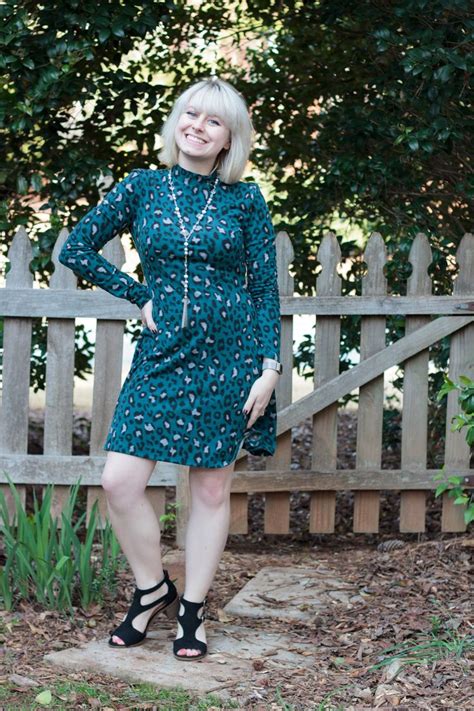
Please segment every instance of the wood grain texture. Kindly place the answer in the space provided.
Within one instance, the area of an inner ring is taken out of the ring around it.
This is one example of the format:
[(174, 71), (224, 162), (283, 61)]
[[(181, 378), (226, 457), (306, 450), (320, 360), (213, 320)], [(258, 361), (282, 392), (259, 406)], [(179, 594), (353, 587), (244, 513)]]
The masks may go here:
[[(451, 467), (468, 468), (470, 458), (470, 450), (466, 441), (465, 430), (454, 433), (451, 429), (452, 418), (460, 412), (457, 391), (452, 391), (448, 396), (446, 422), (446, 434), (445, 465)], [(451, 338), (450, 349), (449, 376), (451, 380), (458, 381), (460, 374), (474, 379), (474, 324), (471, 324), (461, 332), (454, 334)], [(453, 287), (453, 293), (459, 295), (471, 290), (474, 283), (474, 234), (466, 234), (461, 241), (456, 255), (459, 271)], [(454, 504), (453, 500), (446, 492), (443, 496), (443, 502), (441, 528), (443, 532), (463, 532), (466, 528), (464, 517), (465, 505)]]
[[(72, 455), (73, 418), (74, 372), (75, 364), (75, 320), (50, 317), (48, 321), (47, 337), (44, 436), (44, 453), (50, 455)], [(67, 230), (62, 230), (53, 251), (53, 260), (55, 268), (50, 280), (50, 290), (53, 294), (59, 289), (65, 289), (75, 293), (77, 285), (77, 278), (73, 272), (62, 265), (56, 259), (61, 247), (67, 236)], [(52, 517), (57, 517), (58, 528), (62, 528), (62, 513), (66, 506), (71, 488), (55, 483), (51, 504)]]
[[(383, 373), (360, 388), (358, 409), (356, 463), (357, 469), (372, 468), (381, 468), (383, 411), (384, 399), (384, 377)], [(367, 265), (367, 272), (362, 281), (362, 290), (364, 295), (386, 295), (387, 285), (383, 269), (387, 260), (385, 247), (381, 234), (373, 233), (368, 241), (364, 256), (364, 260)], [(353, 532), (379, 532), (380, 495), (377, 491), (370, 492), (356, 491), (354, 497)], [(385, 335), (386, 321), (384, 316), (366, 316), (361, 319), (360, 357), (362, 361), (385, 348)]]
[[(277, 412), (284, 406), (291, 404), (292, 400), (293, 368), (293, 317), (284, 315), (281, 320), (281, 339), (280, 357), (286, 377), (280, 376), (275, 391)], [(270, 534), (285, 534), (290, 532), (290, 493), (274, 493), (268, 490), (265, 494), (264, 523), (264, 532)], [(289, 268), (294, 258), (294, 251), (287, 232), (281, 232), (276, 235), (277, 259), (277, 269), (280, 295), (294, 295), (294, 278), (290, 275)], [(290, 429), (278, 439), (275, 455), (266, 458), (266, 467), (273, 469), (282, 469), (291, 470), (291, 460), (292, 456), (291, 445), (292, 434)]]
[[(96, 456), (104, 453), (103, 447), (109, 428), (122, 384), (123, 345), (125, 321), (109, 321), (97, 318), (96, 333), (92, 403), (92, 411), (90, 445), (90, 454)], [(98, 502), (99, 509), (104, 515), (103, 524), (108, 517), (106, 495), (102, 487), (88, 487), (87, 496), (87, 522), (89, 520), (94, 501)], [(105, 245), (103, 252), (104, 257), (118, 268), (122, 269), (125, 259), (125, 253), (120, 239), (115, 238)]]
[[(236, 493), (274, 491), (309, 491), (369, 489), (379, 488), (384, 490), (417, 489), (435, 490), (439, 482), (432, 480), (438, 470), (417, 471), (408, 469), (386, 470), (331, 469), (313, 468), (309, 470), (292, 470), (290, 478), (287, 471), (271, 470), (257, 470), (237, 472), (233, 475), (231, 491)], [(6, 472), (14, 483), (32, 484), (63, 483), (69, 485), (74, 483), (80, 474), (83, 485), (99, 485), (104, 463), (104, 457), (75, 456), (71, 457), (66, 456), (15, 454), (0, 455), (0, 482), (7, 483)], [(176, 466), (163, 462), (160, 470), (156, 466), (148, 486), (175, 486), (177, 478)], [(474, 487), (474, 470), (464, 467), (446, 467), (447, 475), (456, 474), (465, 478), (465, 485), (470, 488)]]
[[(281, 296), (281, 314), (290, 316), (298, 314), (306, 314), (319, 316), (366, 315), (388, 316), (393, 315), (461, 315), (465, 313), (474, 313), (474, 288), (471, 284), (470, 290), (465, 296), (447, 295), (431, 296), (421, 300), (413, 297), (392, 295), (383, 297), (367, 296), (353, 296), (349, 299), (345, 296)], [(80, 290), (73, 296), (69, 290), (59, 290), (53, 294), (47, 289), (37, 289), (33, 292), (25, 287), (17, 290), (2, 294), (2, 312), (5, 316), (22, 317), (94, 318), (100, 313), (105, 320), (125, 320), (139, 317), (139, 310), (136, 305), (96, 288)]]
[(248, 534), (248, 496), (247, 492), (237, 493), (231, 493), (230, 499), (231, 513), (231, 523), (229, 531), (230, 534)]
[[(323, 316), (316, 319), (314, 386), (316, 393), (325, 384), (339, 377), (340, 337), (340, 317)], [(337, 463), (337, 403), (333, 402), (316, 414), (312, 413), (313, 431), (312, 463), (322, 467), (335, 468)], [(329, 233), (324, 236), (318, 251), (318, 260), (322, 266), (322, 270), (316, 281), (316, 291), (318, 295), (339, 296), (341, 291), (341, 279), (337, 271), (341, 256), (340, 248), (334, 233)], [(323, 495), (316, 492), (311, 495), (309, 529), (311, 533), (330, 533), (335, 530), (336, 492), (327, 492)]]
[[(427, 461), (428, 392), (429, 349), (425, 349), (404, 362), (404, 372), (402, 422), (402, 441), (401, 462), (402, 468), (425, 470)], [(432, 261), (432, 253), (427, 237), (420, 232), (412, 244), (409, 257), (413, 269), (407, 284), (407, 293), (411, 296), (426, 297), (432, 293), (432, 281), (427, 271)], [(425, 531), (426, 493), (422, 490), (417, 491), (400, 491), (400, 532), (421, 532)], [(406, 316), (405, 334), (413, 333), (430, 322), (430, 316)]]
[[(450, 377), (456, 380), (462, 373), (473, 377), (474, 329), (474, 304), (473, 235), (464, 236), (456, 256), (460, 268), (451, 296), (432, 296), (427, 270), (431, 256), (426, 238), (418, 234), (409, 256), (413, 269), (406, 298), (383, 293), (383, 243), (372, 237), (367, 255), (370, 276), (361, 296), (341, 297), (339, 273), (340, 250), (333, 233), (324, 236), (317, 256), (323, 268), (316, 282), (317, 296), (295, 298), (289, 268), (294, 256), (290, 239), (285, 232), (277, 234), (277, 256), (282, 322), (281, 357), (284, 369), (276, 390), (278, 417), (277, 427), (278, 447), (274, 456), (267, 459), (264, 471), (248, 471), (245, 449), (238, 454), (231, 490), (232, 533), (248, 533), (248, 496), (265, 493), (265, 531), (284, 534), (290, 529), (290, 492), (311, 491), (310, 525), (311, 532), (334, 532), (336, 491), (356, 490), (355, 527), (361, 530), (376, 530), (379, 490), (401, 490), (400, 528), (404, 531), (424, 531), (426, 492), (436, 488), (435, 471), (426, 469), (427, 370), (430, 345), (451, 335)], [(0, 486), (12, 516), (13, 506), (6, 477), (13, 479), (24, 505), (26, 485), (57, 484), (54, 513), (61, 513), (69, 487), (80, 479), (88, 489), (88, 517), (96, 498), (103, 513), (106, 504), (100, 482), (106, 458), (103, 446), (121, 385), (124, 320), (141, 317), (138, 307), (99, 289), (78, 290), (74, 273), (57, 262), (56, 256), (69, 233), (62, 231), (52, 255), (56, 266), (48, 289), (34, 289), (30, 269), (32, 250), (26, 231), (18, 229), (7, 256), (11, 264), (2, 293), (1, 310), (4, 321), (3, 386), (0, 419)], [(74, 324), (76, 316), (97, 318), (97, 326), (90, 456), (72, 456), (74, 353)], [(380, 396), (384, 371), (399, 363), (405, 366), (402, 460), (401, 470), (380, 469)], [(32, 317), (48, 317), (44, 455), (27, 454)], [(292, 402), (293, 314), (308, 313), (316, 317), (315, 370), (314, 391), (296, 402)], [(189, 513), (189, 467), (158, 461), (150, 478), (148, 492), (158, 517), (164, 512), (166, 486), (176, 486), (178, 545), (182, 547)], [(362, 388), (356, 470), (338, 470), (336, 456), (337, 400), (357, 388)], [(461, 474), (470, 488), (474, 480), (464, 433), (451, 433), (450, 418), (459, 411), (456, 393), (449, 395), (446, 429), (446, 474)], [(362, 314), (361, 363), (339, 376), (340, 315)], [(313, 424), (312, 470), (291, 470), (291, 430), (311, 416)], [(407, 315), (405, 337), (384, 349), (381, 324), (389, 314)], [(463, 508), (444, 496), (442, 524), (443, 531), (464, 531)], [(124, 263), (121, 243), (118, 237), (106, 245), (107, 258), (118, 266)]]
[[(2, 455), (8, 454), (27, 453), (28, 447), (30, 366), (32, 337), (32, 318), (17, 319), (5, 317), (3, 325), (2, 404), (0, 419), (0, 451)], [(33, 255), (30, 241), (24, 228), (20, 227), (15, 234), (7, 256), (12, 266), (6, 276), (4, 294), (19, 289), (31, 289), (33, 285), (33, 276), (29, 267)], [(2, 487), (10, 522), (15, 520), (15, 505), (9, 487)], [(16, 486), (19, 499), (24, 507), (26, 500), (26, 491), (24, 486)]]
[(413, 333), (400, 339), (395, 343), (388, 346), (382, 351), (376, 353), (352, 368), (320, 386), (314, 391), (281, 410), (277, 427), (278, 436), (308, 417), (321, 411), (358, 387), (363, 385), (379, 375), (389, 368), (400, 363), (445, 337), (474, 323), (474, 316), (457, 317), (453, 316), (439, 318)]

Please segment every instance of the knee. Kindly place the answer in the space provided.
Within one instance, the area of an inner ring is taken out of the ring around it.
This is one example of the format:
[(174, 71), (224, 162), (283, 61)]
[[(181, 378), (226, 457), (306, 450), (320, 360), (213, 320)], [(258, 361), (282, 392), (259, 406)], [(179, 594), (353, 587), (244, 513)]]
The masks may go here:
[(129, 506), (131, 501), (135, 495), (138, 495), (130, 481), (130, 472), (115, 466), (106, 466), (102, 474), (101, 481), (101, 485), (106, 495), (107, 500), (116, 507), (120, 508)]
[(192, 492), (204, 506), (211, 508), (218, 508), (229, 502), (229, 496), (228, 487), (224, 481), (219, 479), (215, 480), (205, 481), (200, 482), (194, 487)]

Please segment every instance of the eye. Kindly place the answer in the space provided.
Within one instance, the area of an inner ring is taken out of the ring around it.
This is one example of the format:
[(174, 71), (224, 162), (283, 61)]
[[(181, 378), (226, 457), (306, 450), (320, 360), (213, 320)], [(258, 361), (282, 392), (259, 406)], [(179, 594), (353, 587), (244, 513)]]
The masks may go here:
[(212, 121), (218, 125), (220, 125), (219, 121), (218, 121), (215, 119), (210, 119), (210, 121)]
[(195, 112), (191, 110), (187, 110), (186, 113), (189, 114), (195, 114)]

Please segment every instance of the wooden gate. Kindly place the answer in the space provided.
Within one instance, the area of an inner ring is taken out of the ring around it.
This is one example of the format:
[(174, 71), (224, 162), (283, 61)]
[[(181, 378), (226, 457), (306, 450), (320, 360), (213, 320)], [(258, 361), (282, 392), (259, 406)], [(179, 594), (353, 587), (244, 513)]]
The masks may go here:
[[(426, 493), (437, 485), (433, 478), (437, 470), (427, 470), (427, 435), (429, 346), (450, 335), (450, 377), (456, 380), (461, 373), (474, 378), (474, 236), (469, 234), (463, 238), (456, 255), (459, 270), (451, 296), (431, 296), (431, 281), (427, 271), (431, 261), (431, 250), (425, 235), (419, 234), (412, 244), (409, 259), (413, 269), (407, 285), (407, 297), (389, 296), (383, 271), (387, 259), (383, 239), (375, 232), (369, 239), (364, 257), (367, 269), (360, 297), (341, 297), (341, 280), (337, 271), (341, 256), (338, 242), (333, 234), (326, 235), (317, 254), (322, 270), (316, 284), (316, 297), (294, 297), (291, 279), (280, 284), (282, 321), (282, 358), (286, 372), (290, 372), (292, 361), (292, 316), (297, 313), (316, 314), (315, 378), (314, 392), (291, 404), (291, 385), (282, 380), (277, 391), (279, 448), (274, 457), (268, 459), (266, 472), (245, 472), (241, 470), (234, 489), (242, 492), (235, 505), (234, 531), (245, 532), (247, 492), (265, 492), (265, 533), (285, 533), (289, 531), (289, 491), (311, 491), (309, 532), (330, 533), (334, 531), (337, 490), (355, 491), (353, 525), (354, 532), (378, 532), (381, 490), (400, 490), (400, 531), (420, 532), (425, 530)], [(381, 469), (384, 373), (389, 367), (404, 363), (402, 454), (401, 470)], [(336, 465), (337, 440), (336, 433), (338, 400), (358, 387), (359, 393), (356, 464), (355, 470), (337, 470)], [(459, 410), (454, 391), (448, 398), (445, 458), (446, 474), (462, 474), (468, 487), (473, 483), (469, 449), (462, 433), (450, 431), (451, 418)], [(360, 364), (339, 375), (340, 337), (340, 316), (351, 314), (361, 315)], [(312, 466), (311, 471), (291, 470), (290, 432), (292, 427), (311, 416), (313, 425)], [(463, 508), (445, 494), (443, 500), (442, 531), (464, 531)], [(388, 315), (405, 315), (405, 336), (389, 346), (385, 345), (385, 322)], [(279, 273), (286, 276), (288, 263), (293, 256), (283, 235), (279, 235)]]
[[(283, 374), (277, 386), (278, 446), (275, 455), (266, 459), (264, 470), (248, 470), (246, 453), (241, 451), (236, 464), (231, 497), (232, 516), (231, 533), (248, 532), (248, 496), (259, 491), (265, 493), (265, 533), (285, 534), (290, 531), (290, 492), (309, 491), (311, 498), (309, 532), (333, 533), (338, 491), (354, 490), (353, 531), (378, 532), (381, 491), (400, 491), (400, 531), (422, 532), (425, 528), (426, 493), (436, 487), (435, 470), (427, 470), (427, 428), (429, 347), (450, 335), (450, 378), (463, 374), (474, 377), (474, 235), (465, 235), (456, 254), (459, 270), (451, 296), (432, 296), (428, 269), (432, 254), (425, 235), (416, 236), (408, 258), (413, 268), (407, 287), (407, 296), (388, 295), (383, 269), (387, 259), (383, 239), (375, 232), (369, 239), (364, 257), (368, 267), (360, 296), (341, 296), (340, 251), (336, 236), (329, 232), (322, 241), (317, 255), (322, 269), (316, 281), (316, 297), (296, 297), (289, 266), (295, 256), (287, 233), (277, 234), (278, 267), (281, 301)], [(88, 493), (88, 511), (97, 497), (104, 517), (106, 508), (100, 480), (105, 454), (102, 448), (121, 384), (124, 321), (138, 318), (137, 307), (98, 289), (78, 290), (76, 276), (56, 260), (68, 233), (63, 229), (52, 254), (56, 267), (48, 289), (34, 289), (29, 265), (33, 253), (25, 229), (19, 228), (8, 253), (12, 266), (0, 291), (4, 325), (2, 406), (0, 420), (0, 482), (6, 482), (6, 472), (25, 497), (25, 485), (56, 483), (55, 511), (60, 513), (69, 486), (81, 476)], [(75, 337), (75, 321), (79, 317), (97, 318), (90, 456), (72, 456), (73, 388)], [(27, 454), (32, 318), (45, 317), (48, 323), (44, 455)], [(396, 364), (404, 364), (402, 460), (400, 470), (381, 469), (384, 372)], [(292, 403), (293, 317), (300, 313), (315, 315), (316, 327), (314, 391)], [(176, 498), (182, 504), (178, 514), (177, 541), (182, 545), (189, 504), (188, 467), (158, 461), (150, 481), (149, 493), (158, 516), (165, 511), (165, 486), (176, 486)], [(359, 392), (356, 468), (338, 470), (336, 429), (339, 399), (358, 388)], [(462, 475), (469, 487), (473, 482), (469, 451), (463, 434), (450, 429), (451, 418), (457, 411), (456, 393), (450, 393), (447, 404), (445, 471)], [(360, 363), (339, 375), (341, 315), (361, 315)], [(312, 469), (291, 469), (291, 429), (308, 418), (312, 421)], [(464, 531), (463, 509), (444, 494), (442, 531)], [(405, 336), (386, 347), (386, 318), (391, 315), (405, 316)], [(120, 268), (124, 261), (124, 252), (119, 237), (104, 248), (104, 256)], [(9, 500), (9, 489), (4, 483), (1, 488)]]

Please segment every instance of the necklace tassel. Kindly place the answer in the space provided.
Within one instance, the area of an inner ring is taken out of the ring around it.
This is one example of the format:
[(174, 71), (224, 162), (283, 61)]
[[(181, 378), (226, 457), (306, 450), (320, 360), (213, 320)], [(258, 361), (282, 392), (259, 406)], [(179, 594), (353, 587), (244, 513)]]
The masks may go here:
[[(170, 189), (170, 193), (175, 207), (175, 213), (178, 218), (181, 233), (184, 238), (184, 259), (185, 291), (187, 291), (188, 267), (187, 269), (188, 255), (188, 242), (190, 237), (209, 208), (212, 202), (215, 191), (219, 182), (219, 176), (217, 175), (213, 186), (205, 206), (199, 214), (195, 223), (190, 231), (186, 229), (176, 198), (172, 177), (172, 169), (170, 168), (168, 172), (168, 181)], [(189, 300), (186, 295), (183, 298), (183, 307), (181, 328), (188, 327), (188, 307)]]
[(186, 296), (184, 297), (183, 298), (183, 308), (182, 317), (181, 328), (189, 327), (188, 326), (188, 311), (187, 306), (189, 302), (189, 300)]

